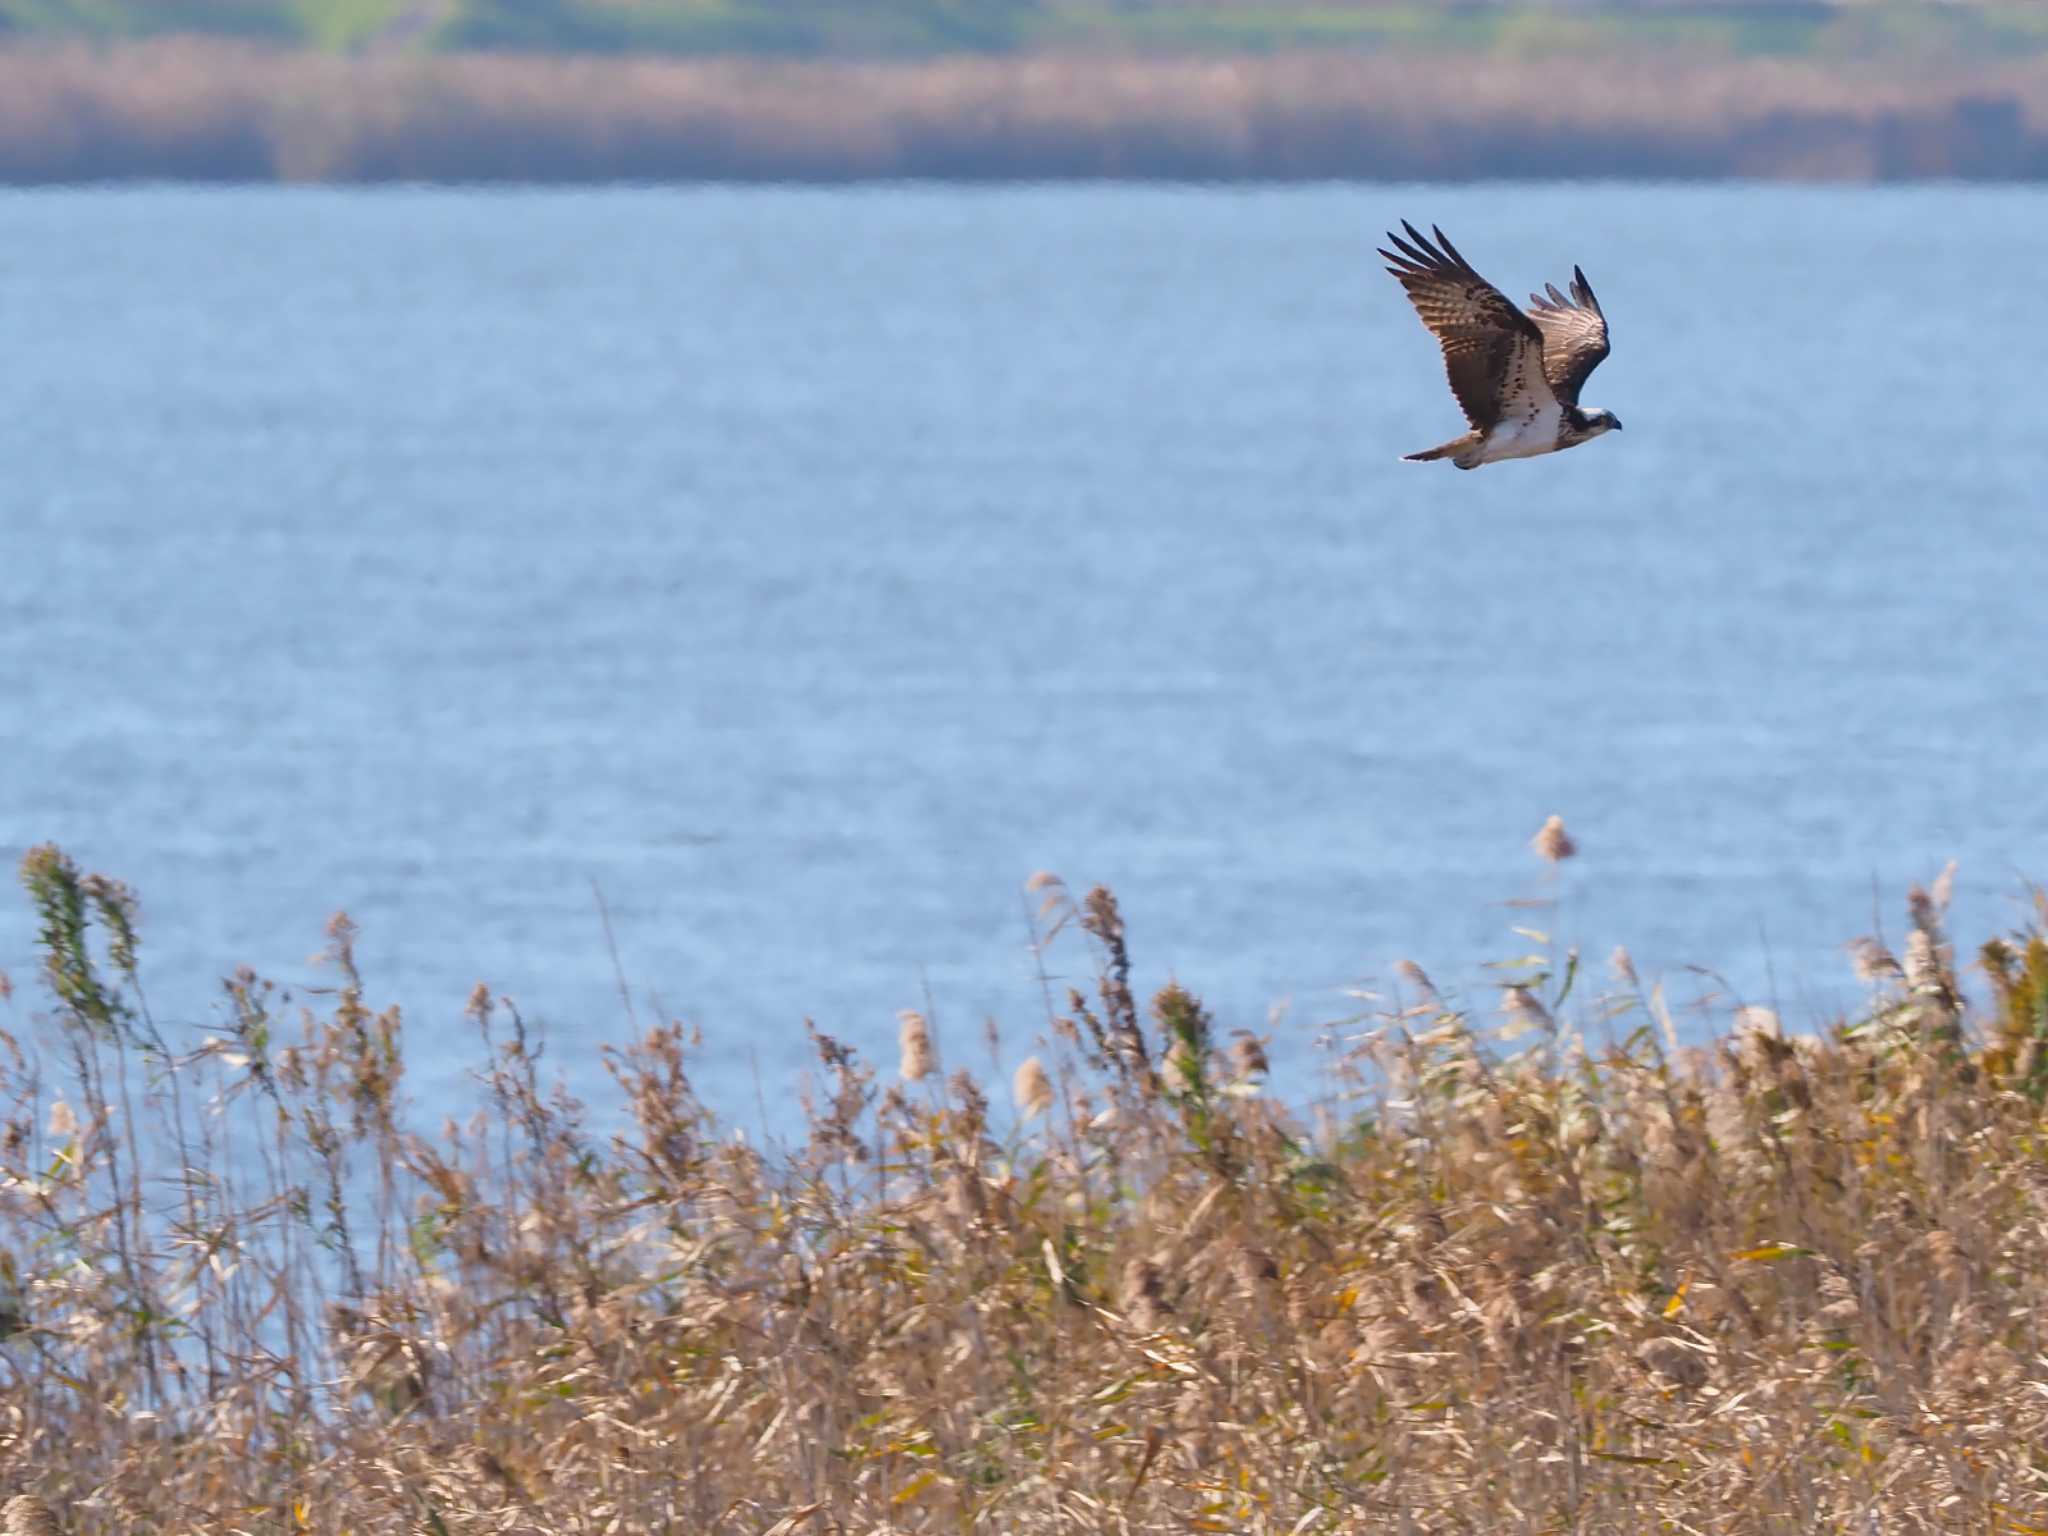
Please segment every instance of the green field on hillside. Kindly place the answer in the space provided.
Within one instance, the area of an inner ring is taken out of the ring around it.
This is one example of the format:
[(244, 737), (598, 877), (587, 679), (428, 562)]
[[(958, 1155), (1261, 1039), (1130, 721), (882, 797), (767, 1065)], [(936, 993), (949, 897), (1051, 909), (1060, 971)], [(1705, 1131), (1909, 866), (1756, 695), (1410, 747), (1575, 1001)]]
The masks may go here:
[(1925, 53), (1998, 55), (2048, 46), (2048, 17), (2032, 6), (1937, 6), (1929, 4), (1617, 6), (1568, 14), (1544, 7), (1432, 4), (1106, 3), (1102, 0), (582, 0), (0, 0), (0, 35), (24, 39), (117, 39), (186, 31), (330, 49), (382, 46), (533, 51), (899, 55), (1060, 48), (1254, 52), (1286, 48), (1411, 46), (1519, 54), (1582, 47), (1675, 47), (1738, 55), (1849, 56)]

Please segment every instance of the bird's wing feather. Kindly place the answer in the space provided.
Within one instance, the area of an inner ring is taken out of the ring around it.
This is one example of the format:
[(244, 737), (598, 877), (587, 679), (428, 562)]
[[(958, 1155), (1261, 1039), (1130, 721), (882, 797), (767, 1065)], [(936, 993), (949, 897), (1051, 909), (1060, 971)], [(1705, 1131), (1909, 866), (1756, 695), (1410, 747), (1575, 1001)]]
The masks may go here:
[(1544, 370), (1550, 385), (1561, 401), (1575, 406), (1586, 379), (1611, 351), (1606, 318), (1582, 271), (1576, 267), (1569, 296), (1546, 283), (1546, 295), (1532, 295), (1530, 316), (1541, 332), (1544, 345)]
[(1440, 230), (1433, 227), (1434, 243), (1403, 220), (1408, 239), (1389, 233), (1394, 249), (1379, 251), (1389, 264), (1387, 270), (1401, 282), (1422, 321), (1440, 342), (1451, 388), (1474, 430), (1492, 429), (1515, 404), (1550, 403), (1546, 400), (1523, 402), (1507, 398), (1512, 381), (1519, 381), (1521, 393), (1550, 394), (1544, 369), (1525, 365), (1542, 357), (1545, 338), (1534, 322), (1471, 267)]

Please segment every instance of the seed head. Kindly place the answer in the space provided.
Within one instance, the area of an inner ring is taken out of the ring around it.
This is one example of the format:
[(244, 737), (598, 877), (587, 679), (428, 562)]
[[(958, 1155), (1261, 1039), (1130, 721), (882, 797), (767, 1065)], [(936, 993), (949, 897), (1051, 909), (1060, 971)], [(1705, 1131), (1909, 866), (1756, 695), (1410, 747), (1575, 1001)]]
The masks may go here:
[(905, 1082), (921, 1081), (936, 1071), (936, 1059), (926, 1018), (914, 1011), (906, 1010), (899, 1014), (900, 1074)]
[(1783, 1035), (1782, 1021), (1778, 1013), (1771, 1008), (1755, 1005), (1745, 1005), (1736, 1009), (1733, 1018), (1734, 1029), (1741, 1034), (1759, 1035), (1782, 1039)]
[(1527, 986), (1517, 984), (1506, 987), (1503, 992), (1502, 1007), (1509, 1016), (1523, 1023), (1547, 1030), (1554, 1026), (1554, 1021), (1539, 997)]
[(1025, 1119), (1047, 1112), (1053, 1104), (1053, 1087), (1040, 1060), (1034, 1056), (1025, 1060), (1018, 1068), (1013, 1079), (1013, 1096), (1020, 1113)]
[(0, 1531), (7, 1536), (60, 1536), (60, 1527), (50, 1505), (34, 1494), (22, 1494), (9, 1499), (0, 1510)]
[(1546, 821), (1532, 840), (1530, 846), (1541, 857), (1554, 864), (1575, 856), (1577, 849), (1560, 816), (1553, 813)]
[(1900, 967), (1896, 959), (1879, 940), (1873, 937), (1866, 937), (1859, 940), (1851, 947), (1852, 965), (1859, 980), (1872, 984), (1900, 975)]
[(1930, 899), (1936, 911), (1944, 911), (1951, 905), (1958, 865), (1952, 858), (1946, 864), (1930, 889)]
[(1934, 990), (1941, 982), (1941, 969), (1937, 947), (1926, 929), (1917, 927), (1907, 938), (1902, 967), (1908, 986), (1916, 990)]
[(1410, 959), (1397, 962), (1396, 971), (1403, 979), (1427, 1000), (1434, 1001), (1438, 994), (1430, 978), (1420, 965)]
[(1916, 884), (1909, 887), (1908, 898), (1909, 916), (1914, 927), (1921, 931), (1933, 931), (1939, 924), (1939, 913), (1934, 899), (1925, 888)]

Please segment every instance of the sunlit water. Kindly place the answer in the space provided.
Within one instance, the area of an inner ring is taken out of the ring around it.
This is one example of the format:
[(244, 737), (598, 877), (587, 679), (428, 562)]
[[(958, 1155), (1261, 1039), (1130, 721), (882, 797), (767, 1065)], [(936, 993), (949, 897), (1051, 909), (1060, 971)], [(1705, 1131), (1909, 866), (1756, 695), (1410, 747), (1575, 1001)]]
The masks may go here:
[[(2048, 445), (2031, 333), (2048, 256), (2048, 198), (2019, 189), (1564, 188), (54, 192), (0, 201), (0, 857), (47, 838), (141, 888), (152, 1001), (186, 1039), (214, 1019), (215, 978), (243, 962), (299, 984), (334, 908), (356, 916), (374, 1000), (406, 1004), (427, 1109), (455, 1074), (462, 998), (485, 978), (553, 1025), (559, 1059), (593, 1086), (595, 1045), (627, 1030), (595, 892), (606, 902), (636, 1014), (702, 1022), (706, 1093), (741, 1116), (780, 1114), (805, 1053), (803, 1017), (892, 1058), (896, 1009), (931, 1006), (950, 1058), (981, 1066), (990, 1015), (1013, 1063), (1044, 1024), (1021, 887), (1040, 868), (1118, 889), (1145, 988), (1178, 974), (1231, 1026), (1270, 1027), (1282, 1073), (1305, 1071), (1312, 1035), (1409, 956), (1486, 1003), (1484, 961), (1525, 951), (1506, 900), (1545, 892), (1526, 838), (1556, 810), (1583, 844), (1553, 926), (1595, 957), (1622, 941), (1680, 997), (1717, 987), (1805, 1022), (1855, 995), (1841, 947), (1955, 855), (1964, 929), (2017, 921), (2025, 875), (2048, 873), (2048, 542), (2041, 537)], [(1465, 473), (1395, 460), (1458, 429), (1433, 348), (1371, 249), (1398, 216), (1437, 221), (1516, 297), (1582, 261), (1612, 316), (1616, 351), (1586, 392), (1627, 429), (1568, 455)], [(18, 986), (0, 1024), (40, 1008), (26, 901), (0, 899), (0, 962)]]

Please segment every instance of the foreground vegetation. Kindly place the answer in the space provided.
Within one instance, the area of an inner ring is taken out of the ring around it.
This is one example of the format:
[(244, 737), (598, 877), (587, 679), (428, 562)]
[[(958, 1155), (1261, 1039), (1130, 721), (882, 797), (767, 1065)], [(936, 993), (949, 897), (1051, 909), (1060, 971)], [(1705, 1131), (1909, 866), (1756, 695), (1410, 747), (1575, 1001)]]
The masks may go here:
[(1943, 889), (1913, 892), (1903, 944), (1860, 946), (1868, 1008), (1808, 1038), (1744, 1009), (1711, 1047), (1681, 1048), (1663, 999), (1618, 951), (1604, 985), (1541, 936), (1482, 1007), (1442, 994), (1412, 966), (1374, 1014), (1333, 1030), (1325, 1101), (1305, 1118), (1267, 1097), (1264, 1042), (1221, 1027), (1177, 985), (1140, 1005), (1114, 898), (1039, 880), (1045, 944), (1089, 947), (1100, 970), (1091, 994), (1051, 998), (1041, 1034), (1005, 1089), (940, 1069), (931, 1026), (909, 1014), (889, 1072), (814, 1030), (821, 1086), (796, 1150), (769, 1156), (721, 1127), (690, 1086), (691, 1039), (665, 1025), (609, 1055), (625, 1111), (614, 1134), (542, 1077), (536, 1034), (482, 988), (469, 1006), (487, 1111), (468, 1125), (422, 1126), (407, 1100), (402, 1016), (372, 1002), (345, 917), (329, 928), (333, 989), (299, 1002), (240, 972), (207, 1038), (170, 1038), (143, 1001), (132, 893), (40, 847), (21, 871), (41, 923), (42, 974), (13, 998), (0, 1083), (0, 1409), (8, 1530), (330, 1532), (967, 1532), (2036, 1531), (2048, 1529), (2048, 1109), (2048, 944), (2037, 930), (1984, 945), (1976, 1006), (1942, 927)]

